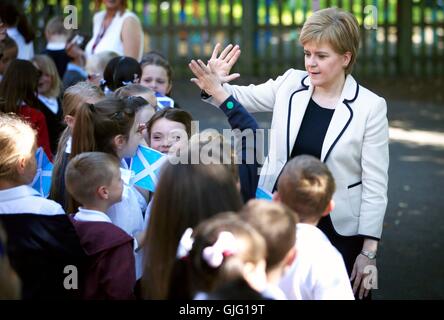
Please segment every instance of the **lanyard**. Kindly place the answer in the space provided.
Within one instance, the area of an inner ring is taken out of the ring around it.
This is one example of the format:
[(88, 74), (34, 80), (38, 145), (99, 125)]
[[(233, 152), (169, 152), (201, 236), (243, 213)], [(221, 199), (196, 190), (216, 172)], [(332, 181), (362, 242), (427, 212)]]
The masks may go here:
[(104, 36), (105, 33), (110, 25), (111, 25), (112, 21), (105, 27), (105, 19), (104, 19), (101, 26), (101, 29), (97, 37), (96, 38), (94, 43), (92, 47), (92, 53), (94, 54), (95, 49)]

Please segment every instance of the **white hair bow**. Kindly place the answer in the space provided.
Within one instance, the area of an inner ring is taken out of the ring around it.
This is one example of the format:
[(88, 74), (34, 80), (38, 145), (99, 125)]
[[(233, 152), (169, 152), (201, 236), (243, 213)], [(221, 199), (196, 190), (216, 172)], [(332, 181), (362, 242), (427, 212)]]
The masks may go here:
[(193, 231), (192, 228), (187, 228), (181, 238), (178, 247), (176, 255), (177, 259), (181, 259), (187, 256), (193, 245), (194, 239), (193, 240), (192, 235)]
[(212, 246), (206, 247), (203, 251), (203, 257), (206, 262), (210, 266), (214, 268), (218, 268), (222, 263), (225, 256), (229, 256), (235, 254), (238, 249), (237, 242), (234, 236), (231, 232), (224, 231), (219, 234), (217, 240)]

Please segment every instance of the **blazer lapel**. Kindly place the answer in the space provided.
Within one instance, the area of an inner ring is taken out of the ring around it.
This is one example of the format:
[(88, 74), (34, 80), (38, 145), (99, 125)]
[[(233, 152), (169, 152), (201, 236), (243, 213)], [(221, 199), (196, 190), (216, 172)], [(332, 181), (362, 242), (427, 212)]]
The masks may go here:
[(302, 122), (303, 118), (311, 96), (314, 88), (310, 84), (310, 80), (308, 76), (302, 79), (300, 88), (291, 94), (289, 101), (287, 125), (287, 159), (289, 159), (294, 144)]
[(353, 111), (350, 105), (357, 97), (359, 92), (359, 86), (352, 76), (348, 75), (340, 98), (336, 107), (329, 126), (326, 133), (322, 148), (321, 157), (321, 161), (326, 162), (332, 150), (349, 125), (353, 117)]

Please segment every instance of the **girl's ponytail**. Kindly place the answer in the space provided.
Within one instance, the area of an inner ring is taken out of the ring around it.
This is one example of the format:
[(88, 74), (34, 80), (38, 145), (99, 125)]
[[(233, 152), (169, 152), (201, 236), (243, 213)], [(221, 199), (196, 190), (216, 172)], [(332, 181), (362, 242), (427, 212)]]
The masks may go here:
[(78, 110), (76, 114), (76, 120), (73, 132), (72, 139), (72, 150), (71, 154), (70, 159), (83, 152), (89, 152), (96, 151), (96, 144), (94, 130), (95, 126), (94, 121), (94, 116), (95, 108), (94, 104), (84, 103)]
[[(69, 160), (81, 153), (95, 151), (96, 144), (95, 140), (94, 129), (94, 123), (93, 116), (94, 104), (84, 103), (78, 110), (76, 114), (76, 120), (72, 136), (72, 149)], [(81, 204), (76, 201), (69, 193), (67, 199), (67, 213), (75, 213), (77, 209)]]

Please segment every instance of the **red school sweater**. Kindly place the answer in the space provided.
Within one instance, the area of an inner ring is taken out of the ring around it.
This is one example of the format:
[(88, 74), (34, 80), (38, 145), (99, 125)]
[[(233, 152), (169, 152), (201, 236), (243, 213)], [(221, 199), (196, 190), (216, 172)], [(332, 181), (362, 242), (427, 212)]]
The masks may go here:
[(133, 250), (133, 238), (129, 236), (126, 232), (111, 223), (107, 222), (76, 221), (73, 215), (68, 215), (79, 237), (81, 245), (89, 258), (87, 264), (86, 273), (83, 278), (85, 282), (82, 287), (83, 295), (83, 299), (106, 300), (115, 299), (122, 300), (135, 299), (134, 293), (134, 289), (136, 281), (135, 272), (135, 260)]
[(48, 158), (52, 163), (53, 157), (50, 147), (50, 142), (49, 138), (48, 129), (45, 117), (43, 113), (37, 109), (29, 106), (25, 105), (19, 108), (19, 115), (24, 119), (30, 123), (33, 128), (37, 131), (37, 143), (39, 147), (41, 146), (45, 152)]

